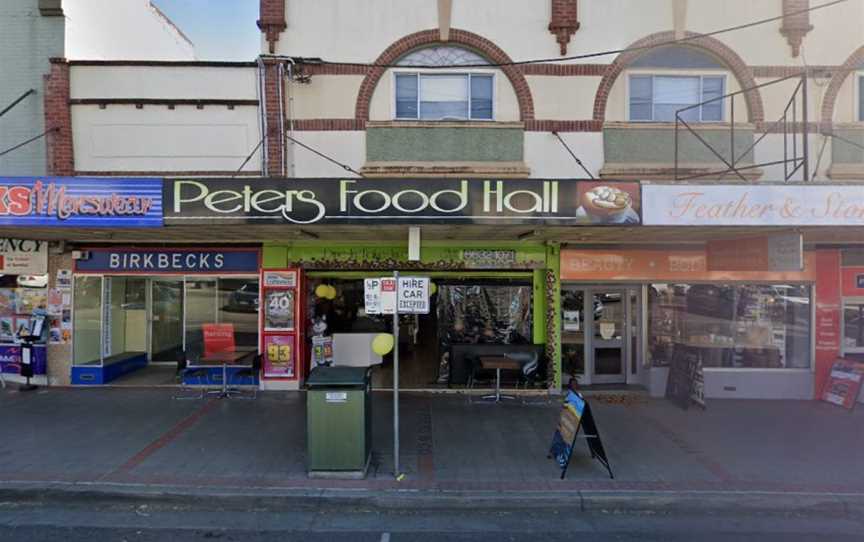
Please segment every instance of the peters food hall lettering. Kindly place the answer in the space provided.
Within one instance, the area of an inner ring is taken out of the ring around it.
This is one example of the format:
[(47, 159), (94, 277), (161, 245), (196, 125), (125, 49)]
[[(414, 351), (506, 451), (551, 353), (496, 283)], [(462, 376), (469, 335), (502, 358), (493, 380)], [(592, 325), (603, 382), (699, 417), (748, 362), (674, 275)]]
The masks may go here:
[(270, 179), (243, 180), (227, 179), (174, 179), (166, 181), (163, 197), (166, 224), (223, 223), (237, 222), (266, 224), (387, 223), (458, 223), (579, 225), (640, 224), (640, 191), (638, 183), (570, 180), (514, 179)]

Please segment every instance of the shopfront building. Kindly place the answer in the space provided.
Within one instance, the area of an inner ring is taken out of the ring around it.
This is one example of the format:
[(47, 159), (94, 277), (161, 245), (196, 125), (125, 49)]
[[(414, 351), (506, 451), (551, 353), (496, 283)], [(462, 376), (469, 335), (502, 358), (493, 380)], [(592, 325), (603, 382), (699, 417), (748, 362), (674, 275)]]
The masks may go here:
[[(471, 362), (482, 352), (521, 351), (540, 367), (533, 379), (557, 387), (561, 385), (557, 329), (551, 324), (557, 321), (559, 299), (558, 246), (541, 239), (548, 227), (627, 226), (640, 224), (639, 184), (567, 180), (487, 179), (257, 179), (253, 182), (229, 179), (174, 180), (166, 182), (166, 226), (223, 228), (246, 224), (252, 235), (289, 227), (293, 235), (282, 241), (263, 242), (263, 270), (299, 269), (304, 297), (296, 301), (306, 333), (308, 359), (295, 358), (292, 374), (301, 375), (321, 360), (315, 357), (316, 343), (338, 364), (340, 356), (364, 355), (375, 334), (392, 330), (388, 318), (364, 314), (364, 280), (400, 274), (430, 277), (434, 283), (430, 314), (400, 318), (400, 349), (403, 359), (402, 385), (420, 389), (467, 385), (472, 376)], [(393, 379), (387, 358), (372, 380), (376, 387), (387, 387)], [(299, 380), (267, 384), (291, 388), (300, 385)]]
[(813, 320), (815, 273), (815, 254), (807, 251), (802, 272), (731, 272), (709, 271), (706, 249), (654, 249), (628, 248), (595, 250), (566, 248), (562, 249), (562, 369), (565, 374), (578, 376), (585, 383), (633, 384), (646, 387), (655, 396), (663, 396), (670, 363), (678, 345), (699, 349), (705, 373), (705, 397), (772, 398), (811, 398), (813, 394)]
[(105, 384), (127, 374), (162, 365), (161, 377), (144, 380), (149, 384), (174, 384), (178, 361), (183, 360), (197, 366), (205, 350), (205, 333), (209, 326), (229, 326), (235, 350), (258, 352), (258, 323), (260, 250), (256, 247), (241, 248), (207, 247), (162, 248), (142, 247), (82, 247), (75, 260), (73, 323), (74, 333), (71, 376), (72, 384)]

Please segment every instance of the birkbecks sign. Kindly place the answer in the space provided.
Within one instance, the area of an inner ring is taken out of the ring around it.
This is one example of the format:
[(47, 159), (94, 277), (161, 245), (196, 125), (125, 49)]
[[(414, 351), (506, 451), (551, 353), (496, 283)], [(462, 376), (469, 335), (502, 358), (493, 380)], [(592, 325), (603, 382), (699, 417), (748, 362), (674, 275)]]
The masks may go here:
[(485, 223), (489, 224), (614, 225), (640, 223), (640, 192), (639, 183), (571, 180), (504, 179), (264, 179), (175, 179), (166, 181), (163, 195), (165, 223), (174, 225), (187, 224), (239, 223), (304, 225), (333, 223), (450, 224)]

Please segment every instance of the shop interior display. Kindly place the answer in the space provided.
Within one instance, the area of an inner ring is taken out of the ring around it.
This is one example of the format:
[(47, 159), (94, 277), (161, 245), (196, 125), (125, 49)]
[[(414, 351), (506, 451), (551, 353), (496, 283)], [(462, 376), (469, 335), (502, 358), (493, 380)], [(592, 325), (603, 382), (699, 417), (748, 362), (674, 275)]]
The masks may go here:
[(774, 368), (807, 366), (809, 342), (810, 295), (808, 286), (782, 285), (714, 285), (654, 284), (649, 287), (650, 333), (649, 351), (654, 366), (666, 366), (672, 358), (676, 344), (680, 344), (701, 349), (705, 367), (741, 367)]
[[(451, 346), (469, 344), (530, 344), (532, 340), (531, 286), (491, 280), (480, 283), (446, 279), (434, 280), (435, 287), (430, 299), (431, 309), (428, 315), (399, 315), (400, 384), (406, 387), (444, 386), (449, 384)], [(362, 279), (313, 279), (308, 290), (307, 304), (309, 321), (313, 323), (326, 317), (328, 334), (353, 333), (392, 333), (392, 315), (366, 315), (364, 308), (364, 287)], [(373, 369), (373, 387), (388, 387), (392, 381), (392, 353), (383, 357), (383, 363)], [(319, 296), (314, 292), (322, 283), (336, 288), (335, 295)]]

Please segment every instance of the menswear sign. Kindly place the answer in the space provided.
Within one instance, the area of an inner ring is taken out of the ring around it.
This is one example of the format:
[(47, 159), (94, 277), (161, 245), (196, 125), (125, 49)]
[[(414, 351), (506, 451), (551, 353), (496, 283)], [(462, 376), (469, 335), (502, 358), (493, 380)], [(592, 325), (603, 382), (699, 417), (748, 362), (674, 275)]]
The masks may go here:
[(713, 185), (646, 185), (642, 187), (644, 206), (643, 224), (648, 225), (675, 226), (685, 225), (704, 226), (765, 226), (769, 225), (792, 226), (864, 225), (864, 185), (782, 185), (755, 184)]
[(484, 223), (507, 224), (639, 224), (639, 184), (635, 183), (519, 179), (497, 180), (471, 179), (264, 179), (254, 180), (216, 179), (185, 180), (181, 179), (166, 181), (164, 194), (166, 223), (175, 225), (202, 223), (311, 224), (334, 223)]

